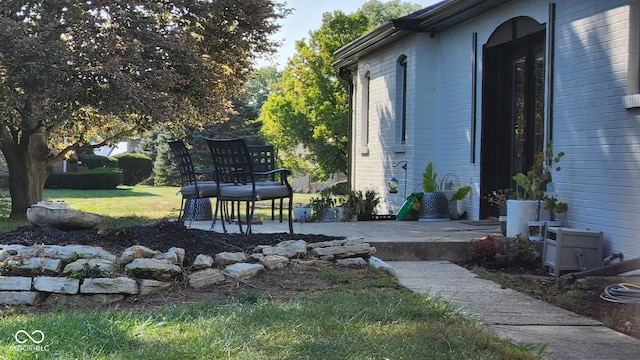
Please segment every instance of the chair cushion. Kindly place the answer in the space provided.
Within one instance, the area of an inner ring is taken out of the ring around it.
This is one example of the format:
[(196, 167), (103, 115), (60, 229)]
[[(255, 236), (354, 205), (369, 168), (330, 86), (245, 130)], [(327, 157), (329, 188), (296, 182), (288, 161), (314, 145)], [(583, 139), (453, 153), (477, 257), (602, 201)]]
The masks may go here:
[[(253, 189), (250, 183), (245, 185), (226, 185), (221, 187), (221, 198), (228, 200), (251, 200), (253, 196)], [(290, 192), (288, 187), (279, 183), (276, 185), (266, 185), (256, 186), (256, 196), (255, 200), (264, 200), (281, 198), (290, 196)]]
[(217, 185), (215, 181), (199, 181), (198, 184), (198, 190), (199, 194), (196, 194), (196, 189), (194, 185), (188, 185), (181, 187), (180, 192), (184, 198), (203, 197), (216, 197), (217, 193)]

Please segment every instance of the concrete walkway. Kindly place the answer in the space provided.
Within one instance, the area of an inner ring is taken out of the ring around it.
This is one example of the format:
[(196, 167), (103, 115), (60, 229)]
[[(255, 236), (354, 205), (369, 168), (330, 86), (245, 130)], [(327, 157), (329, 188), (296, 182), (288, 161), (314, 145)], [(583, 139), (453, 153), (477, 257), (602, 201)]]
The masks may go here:
[[(470, 239), (500, 232), (497, 225), (480, 222), (467, 222), (459, 221), (426, 223), (420, 222), (372, 221), (373, 222), (295, 223), (294, 233), (334, 235), (339, 236), (360, 236), (378, 248), (387, 248), (387, 256), (379, 251), (377, 256), (395, 269), (396, 275), (402, 285), (415, 292), (439, 297), (469, 313), (490, 330), (517, 343), (545, 345), (544, 359), (594, 359), (599, 360), (626, 359), (640, 359), (640, 341), (609, 329), (599, 322), (573, 313), (539, 300), (534, 299), (510, 289), (504, 289), (499, 285), (490, 281), (477, 278), (473, 273), (448, 261), (431, 259), (464, 255), (456, 251), (467, 248)], [(287, 224), (267, 221), (253, 227), (253, 232), (287, 232)], [(455, 252), (441, 252), (442, 244), (459, 244)], [(209, 229), (210, 222), (196, 222), (193, 227)], [(238, 225), (231, 225), (228, 230), (237, 233)], [(216, 231), (222, 228), (216, 224)]]

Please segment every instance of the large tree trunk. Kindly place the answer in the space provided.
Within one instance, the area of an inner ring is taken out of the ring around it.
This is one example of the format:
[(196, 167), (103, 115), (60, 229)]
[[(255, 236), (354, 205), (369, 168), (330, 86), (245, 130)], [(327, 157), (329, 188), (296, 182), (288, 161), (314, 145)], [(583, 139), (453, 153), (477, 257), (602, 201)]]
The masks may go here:
[(43, 129), (34, 133), (20, 135), (17, 142), (15, 137), (7, 136), (8, 134), (3, 132), (1, 148), (7, 162), (9, 173), (9, 188), (11, 197), (12, 207), (10, 217), (15, 218), (25, 217), (28, 208), (42, 199), (43, 188), (48, 175), (48, 158), (49, 152), (46, 132)]

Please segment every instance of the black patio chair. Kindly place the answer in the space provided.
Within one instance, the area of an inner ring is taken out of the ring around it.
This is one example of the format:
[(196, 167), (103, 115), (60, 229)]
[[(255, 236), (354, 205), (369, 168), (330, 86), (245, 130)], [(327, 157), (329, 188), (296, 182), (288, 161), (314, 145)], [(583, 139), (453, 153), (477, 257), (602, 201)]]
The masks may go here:
[[(281, 184), (276, 177), (276, 173), (271, 171), (276, 170), (275, 150), (273, 145), (248, 145), (248, 149), (253, 161), (253, 169), (254, 173), (264, 173), (269, 175), (259, 176), (261, 175), (256, 176), (256, 186), (273, 185), (277, 185)], [(281, 198), (279, 202), (279, 221), (283, 222), (283, 199)], [(275, 220), (275, 199), (271, 199), (271, 219)]]
[[(186, 214), (187, 202), (192, 200), (214, 198), (217, 196), (217, 185), (216, 181), (200, 181), (196, 178), (199, 173), (195, 170), (191, 157), (187, 148), (182, 140), (174, 140), (168, 142), (177, 164), (180, 174), (181, 187), (179, 191), (182, 196), (182, 200), (178, 219), (183, 221)], [(192, 208), (193, 215), (190, 217), (189, 228), (193, 221), (196, 216), (196, 209)], [(215, 227), (216, 214), (213, 214), (211, 229)], [(196, 200), (190, 206), (196, 206)]]
[[(289, 231), (293, 234), (292, 213), (292, 204), (293, 192), (287, 177), (291, 172), (286, 169), (275, 169), (267, 171), (254, 171), (254, 161), (244, 139), (235, 139), (223, 140), (206, 138), (214, 163), (214, 171), (217, 184), (217, 200), (224, 202), (238, 202), (238, 212), (242, 201), (247, 205), (245, 210), (247, 227), (246, 233), (251, 233), (253, 219), (256, 201), (269, 200), (288, 199), (288, 217)], [(275, 173), (277, 180), (258, 185), (258, 179), (267, 178)], [(238, 213), (240, 232), (243, 233), (242, 222)], [(219, 209), (217, 201), (214, 213), (214, 218), (216, 217)], [(224, 231), (227, 232), (223, 221), (222, 222)]]

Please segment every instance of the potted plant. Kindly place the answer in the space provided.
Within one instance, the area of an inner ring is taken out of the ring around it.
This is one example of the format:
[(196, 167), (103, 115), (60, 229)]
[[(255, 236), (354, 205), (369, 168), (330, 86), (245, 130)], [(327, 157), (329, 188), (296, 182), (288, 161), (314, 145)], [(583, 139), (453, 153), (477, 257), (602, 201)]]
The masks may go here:
[(544, 209), (548, 212), (550, 220), (546, 222), (546, 226), (560, 226), (561, 222), (558, 220), (556, 220), (556, 215), (560, 213), (564, 213), (568, 211), (568, 203), (558, 201), (557, 195), (551, 195), (547, 194), (544, 199), (545, 203)]
[(565, 153), (561, 152), (554, 156), (551, 142), (549, 143), (545, 151), (537, 155), (535, 161), (530, 170), (526, 173), (518, 173), (513, 178), (517, 185), (522, 191), (515, 192), (517, 199), (508, 201), (507, 212), (507, 236), (511, 237), (527, 232), (532, 240), (541, 240), (544, 232), (545, 220), (548, 220), (548, 213), (541, 214), (542, 203), (545, 199), (548, 184), (552, 181), (552, 173), (560, 171), (561, 168), (557, 165)]
[(293, 208), (294, 216), (295, 220), (299, 222), (305, 222), (309, 221), (312, 213), (312, 207), (310, 203), (296, 203)]
[(503, 236), (506, 236), (507, 214), (507, 204), (508, 200), (512, 199), (513, 195), (513, 189), (499, 189), (491, 192), (486, 198), (488, 202), (492, 205), (497, 207), (499, 212), (499, 220), (501, 228), (501, 232)]
[(373, 216), (376, 212), (376, 209), (380, 202), (380, 198), (378, 194), (375, 190), (367, 190), (364, 192), (360, 190), (355, 191), (348, 192), (347, 199), (343, 205), (344, 211), (344, 215), (343, 219), (346, 221), (351, 221), (355, 220), (362, 221), (372, 220)]
[(316, 222), (323, 221), (328, 222), (338, 220), (341, 218), (342, 209), (338, 210), (338, 206), (343, 202), (336, 200), (332, 195), (331, 188), (325, 188), (320, 193), (320, 198), (311, 198), (311, 204), (312, 212), (310, 220)]
[[(423, 187), (424, 193), (421, 198), (420, 202), (421, 204), (420, 208), (419, 221), (444, 221), (458, 218), (458, 213), (456, 201), (464, 199), (471, 190), (471, 186), (463, 185), (458, 181), (454, 183), (453, 180), (458, 178), (452, 174), (448, 174), (441, 178), (434, 169), (432, 161), (427, 164), (423, 176)], [(454, 204), (455, 208), (449, 206), (450, 202)]]

